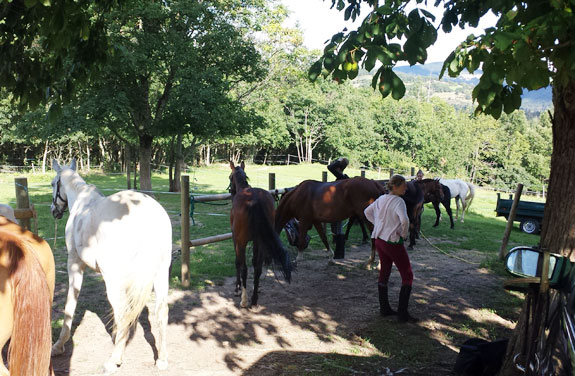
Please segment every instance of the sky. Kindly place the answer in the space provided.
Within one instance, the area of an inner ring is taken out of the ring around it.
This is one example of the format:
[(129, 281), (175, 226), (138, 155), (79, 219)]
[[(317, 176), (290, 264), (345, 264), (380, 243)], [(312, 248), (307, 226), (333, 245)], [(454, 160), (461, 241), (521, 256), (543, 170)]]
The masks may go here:
[[(341, 31), (346, 26), (351, 30), (357, 28), (367, 13), (362, 13), (355, 24), (350, 21), (344, 21), (344, 12), (339, 12), (335, 8), (331, 9), (331, 0), (281, 0), (281, 3), (285, 5), (292, 13), (287, 23), (288, 26), (294, 26), (297, 22), (304, 33), (304, 44), (311, 49), (319, 49), (323, 50), (324, 42), (334, 34)], [(478, 29), (471, 29), (462, 30), (458, 27), (455, 27), (452, 32), (446, 35), (440, 30), (438, 34), (438, 38), (435, 44), (428, 49), (428, 63), (435, 62), (443, 62), (447, 57), (456, 47), (461, 42), (471, 33), (477, 34), (482, 34), (484, 28), (495, 25), (496, 17), (490, 14), (479, 25)], [(436, 15), (436, 24), (439, 19), (442, 11), (431, 8), (427, 9)]]

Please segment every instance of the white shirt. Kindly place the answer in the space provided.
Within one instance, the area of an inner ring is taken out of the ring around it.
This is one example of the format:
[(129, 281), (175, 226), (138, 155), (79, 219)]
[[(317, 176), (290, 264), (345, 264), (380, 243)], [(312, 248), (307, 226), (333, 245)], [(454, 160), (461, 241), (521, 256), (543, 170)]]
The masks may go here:
[(409, 220), (404, 200), (399, 196), (390, 194), (386, 194), (381, 196), (364, 210), (365, 216), (374, 226), (371, 238), (378, 238), (385, 241), (396, 242), (400, 241), (400, 236), (407, 240), (409, 225)]

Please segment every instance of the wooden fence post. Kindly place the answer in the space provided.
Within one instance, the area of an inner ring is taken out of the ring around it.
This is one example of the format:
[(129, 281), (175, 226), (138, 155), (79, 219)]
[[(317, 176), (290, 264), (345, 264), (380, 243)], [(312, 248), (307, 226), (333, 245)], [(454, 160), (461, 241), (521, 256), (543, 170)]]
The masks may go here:
[(361, 177), (365, 178), (366, 174), (365, 170), (363, 168), (361, 171)]
[(287, 157), (287, 166), (291, 165), (290, 164), (290, 154), (288, 154)]
[(322, 182), (327, 182), (328, 174), (327, 176), (327, 171), (322, 171)]
[(389, 171), (390, 173), (390, 179), (394, 174), (394, 169), (392, 168), (391, 167)]
[(506, 254), (506, 249), (509, 239), (516, 213), (516, 211), (522, 192), (523, 184), (519, 183), (517, 186), (513, 203), (509, 214), (507, 223), (502, 242), (499, 254), (499, 260), (503, 260)]
[(269, 190), (272, 190), (276, 188), (275, 175), (275, 173), (269, 173), (268, 184)]
[(415, 176), (415, 167), (411, 167), (411, 175), (409, 176)]
[(189, 215), (190, 207), (190, 198), (189, 175), (182, 175), (181, 178), (181, 280), (182, 286), (186, 288), (190, 286), (190, 273), (189, 269), (190, 259), (190, 219)]
[[(25, 177), (16, 177), (15, 180), (15, 192), (17, 204), (17, 209), (30, 209), (30, 203), (28, 191), (27, 178)], [(20, 226), (30, 231), (32, 231), (30, 223), (30, 218), (22, 218), (18, 219)]]

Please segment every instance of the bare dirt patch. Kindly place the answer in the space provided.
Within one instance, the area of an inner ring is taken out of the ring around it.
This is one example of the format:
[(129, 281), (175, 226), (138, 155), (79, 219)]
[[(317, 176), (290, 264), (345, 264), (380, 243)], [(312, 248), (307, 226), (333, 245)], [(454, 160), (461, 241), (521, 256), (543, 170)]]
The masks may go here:
[[(171, 291), (170, 316), (168, 339), (170, 362), (168, 370), (159, 372), (154, 366), (155, 346), (154, 315), (145, 310), (125, 354), (124, 363), (115, 375), (121, 376), (160, 375), (208, 375), (353, 374), (367, 374), (380, 375), (406, 368), (402, 374), (415, 375), (450, 374), (461, 342), (470, 336), (492, 339), (508, 334), (514, 323), (508, 320), (517, 316), (514, 310), (499, 312), (508, 296), (502, 289), (502, 278), (474, 265), (443, 255), (424, 243), (410, 253), (415, 275), (410, 312), (423, 320), (418, 324), (399, 324), (392, 318), (381, 318), (378, 314), (377, 285), (377, 271), (365, 270), (364, 266), (369, 254), (368, 246), (347, 246), (345, 260), (328, 265), (326, 253), (320, 250), (309, 251), (304, 260), (299, 262), (291, 284), (276, 280), (271, 271), (261, 280), (260, 306), (249, 310), (239, 309), (239, 298), (234, 295), (235, 278), (229, 278), (220, 286), (212, 286), (203, 291)], [(53, 358), (56, 375), (98, 375), (113, 348), (108, 321), (109, 306), (105, 298), (104, 283), (95, 275), (86, 276), (73, 329), (73, 339), (68, 344), (64, 355)], [(394, 269), (390, 284), (392, 306), (396, 306), (400, 284), (399, 273)], [(480, 253), (459, 251), (458, 256), (477, 262), (485, 258)], [(65, 299), (66, 286), (57, 287), (57, 302)], [(55, 312), (55, 318), (61, 317), (61, 312)], [(149, 312), (154, 312), (151, 302)], [(250, 272), (248, 284), (252, 283)]]

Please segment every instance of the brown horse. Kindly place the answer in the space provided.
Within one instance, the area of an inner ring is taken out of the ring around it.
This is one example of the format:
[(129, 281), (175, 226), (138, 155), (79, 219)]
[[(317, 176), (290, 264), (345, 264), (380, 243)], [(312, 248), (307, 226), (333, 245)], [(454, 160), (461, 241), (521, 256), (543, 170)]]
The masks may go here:
[(291, 281), (291, 265), (288, 252), (286, 251), (273, 227), (275, 211), (273, 196), (267, 191), (259, 188), (253, 188), (248, 184), (246, 175), (244, 171), (245, 166), (243, 162), (238, 166), (234, 166), (233, 162), (229, 162), (232, 172), (230, 176), (230, 192), (232, 196), (232, 207), (230, 215), (230, 220), (236, 257), (235, 261), (237, 273), (236, 292), (241, 291), (241, 308), (248, 307), (246, 287), (247, 280), (246, 249), (248, 241), (252, 241), (253, 247), (254, 286), (251, 301), (252, 306), (257, 305), (258, 297), (259, 279), (262, 272), (262, 266), (264, 262), (269, 265), (272, 261), (281, 265), (282, 272), (287, 281)]
[(327, 250), (332, 252), (321, 223), (341, 221), (349, 217), (357, 216), (367, 224), (371, 233), (373, 226), (365, 217), (364, 209), (381, 195), (385, 193), (385, 189), (383, 185), (375, 181), (360, 177), (356, 177), (349, 179), (340, 180), (333, 182), (322, 182), (311, 180), (306, 180), (284, 195), (280, 201), (276, 214), (275, 229), (279, 234), (291, 217), (299, 220), (299, 232), (298, 257), (300, 257), (305, 245), (306, 234), (313, 225), (316, 229)]
[[(11, 375), (33, 375), (44, 376), (52, 374), (50, 357), (51, 353), (51, 308), (54, 291), (55, 275), (54, 259), (50, 246), (42, 239), (0, 215), (0, 350), (11, 337), (8, 353), (9, 370)], [(10, 374), (4, 365), (4, 361), (0, 354), (0, 376), (6, 376)]]

